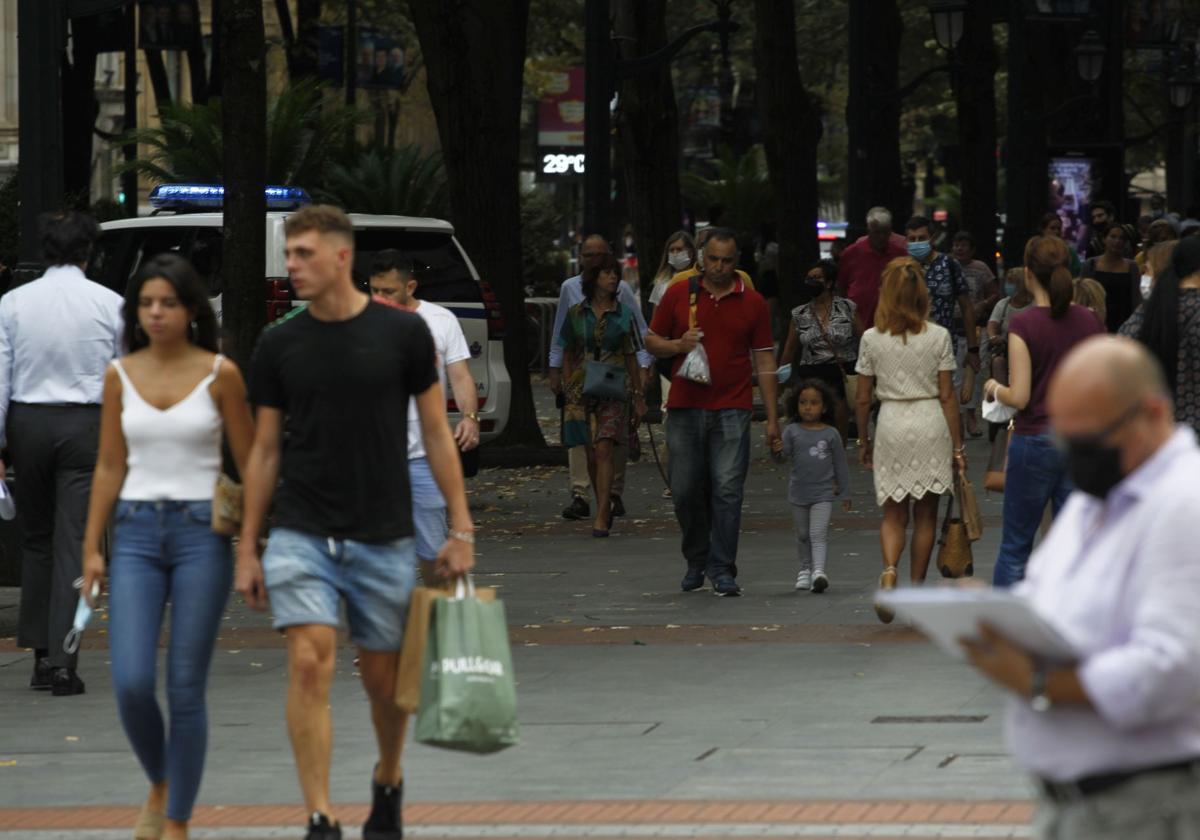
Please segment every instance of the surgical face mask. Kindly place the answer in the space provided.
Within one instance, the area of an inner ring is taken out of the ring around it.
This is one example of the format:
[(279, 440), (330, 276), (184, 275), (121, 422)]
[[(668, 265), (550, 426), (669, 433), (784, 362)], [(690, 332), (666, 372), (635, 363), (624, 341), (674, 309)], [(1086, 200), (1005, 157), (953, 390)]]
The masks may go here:
[(668, 254), (668, 264), (676, 271), (682, 271), (690, 267), (693, 261), (689, 253), (686, 249)]
[[(74, 654), (78, 649), (82, 634), (87, 627), (93, 614), (93, 610), (84, 596), (81, 592), (71, 630), (68, 633), (63, 642), (63, 651), (69, 654)], [(99, 596), (100, 588), (98, 583), (94, 583), (91, 594), (93, 602)], [(83, 583), (83, 578), (75, 580), (75, 587), (81, 590)]]
[(1016, 288), (1016, 284), (1011, 282), (1006, 282), (1004, 285), (1004, 292), (1007, 297), (1011, 297), (1015, 295), (1017, 290)]
[(1152, 289), (1153, 279), (1152, 275), (1146, 274), (1142, 274), (1140, 280), (1140, 290), (1142, 298), (1144, 299), (1150, 296)]
[(909, 255), (918, 260), (922, 261), (929, 256), (932, 250), (932, 245), (928, 240), (921, 242), (911, 242), (907, 243), (907, 248)]

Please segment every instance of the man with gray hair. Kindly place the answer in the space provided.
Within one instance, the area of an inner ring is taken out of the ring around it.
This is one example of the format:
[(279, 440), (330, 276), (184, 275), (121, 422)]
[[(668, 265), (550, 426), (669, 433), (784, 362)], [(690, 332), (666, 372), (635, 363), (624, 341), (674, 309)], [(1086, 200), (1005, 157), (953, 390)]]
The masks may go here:
[(880, 280), (883, 269), (893, 259), (906, 255), (907, 251), (904, 239), (892, 233), (892, 214), (885, 207), (872, 207), (866, 217), (868, 233), (844, 250), (838, 265), (839, 282), (849, 298), (855, 302), (864, 330), (874, 326), (874, 315), (879, 296)]
[(1200, 497), (1194, 492), (1200, 468), (1200, 449), (1192, 428), (1177, 424), (1161, 367), (1143, 346), (1129, 339), (1103, 336), (1083, 341), (1062, 363), (1051, 382), (1048, 407), (1075, 488), (1029, 565), (1026, 579), (1015, 588), (1075, 651), (1074, 662), (1052, 662), (1036, 657), (984, 626), (979, 641), (963, 642), (975, 667), (1011, 694), (1007, 724), (1008, 743), (1016, 763), (1036, 777), (1040, 791), (1036, 836), (1050, 840), (1121, 840), (1142, 837), (1182, 840), (1200, 836), (1200, 583)]

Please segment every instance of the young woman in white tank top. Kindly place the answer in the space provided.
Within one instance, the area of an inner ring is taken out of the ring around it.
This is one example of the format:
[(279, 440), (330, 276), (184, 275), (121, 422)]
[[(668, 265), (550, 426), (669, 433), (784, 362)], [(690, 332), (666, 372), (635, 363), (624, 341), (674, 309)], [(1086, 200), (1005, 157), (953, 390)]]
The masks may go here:
[[(239, 470), (244, 466), (254, 432), (242, 377), (234, 363), (217, 354), (217, 324), (202, 282), (186, 259), (166, 253), (148, 261), (131, 282), (124, 309), (126, 357), (112, 363), (105, 378), (98, 461), (94, 475), (83, 551), (84, 593), (90, 593), (93, 582), (104, 582), (106, 570), (101, 544), (111, 517), (114, 521), (111, 567), (108, 571), (110, 602), (109, 633), (113, 680), (122, 724), (152, 786), (133, 834), (137, 840), (183, 840), (199, 788), (207, 742), (205, 685), (219, 624), (231, 586), (232, 562), (229, 540), (211, 530), (212, 497), (222, 463), (222, 436), (228, 441)], [(166, 680), (170, 721), (166, 726), (155, 696), (157, 646), (167, 603), (170, 617)]]

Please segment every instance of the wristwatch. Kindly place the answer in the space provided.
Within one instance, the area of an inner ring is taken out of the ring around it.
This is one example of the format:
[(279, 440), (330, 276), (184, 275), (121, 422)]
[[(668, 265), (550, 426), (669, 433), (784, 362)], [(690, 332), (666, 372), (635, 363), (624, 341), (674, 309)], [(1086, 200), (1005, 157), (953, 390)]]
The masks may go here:
[(1052, 708), (1052, 701), (1046, 693), (1047, 673), (1043, 666), (1035, 664), (1031, 682), (1030, 697), (1030, 708), (1037, 713), (1045, 713)]
[(463, 415), (464, 419), (469, 419), (475, 421), (477, 424), (479, 421), (479, 415), (478, 411), (472, 411), (468, 412), (464, 412)]

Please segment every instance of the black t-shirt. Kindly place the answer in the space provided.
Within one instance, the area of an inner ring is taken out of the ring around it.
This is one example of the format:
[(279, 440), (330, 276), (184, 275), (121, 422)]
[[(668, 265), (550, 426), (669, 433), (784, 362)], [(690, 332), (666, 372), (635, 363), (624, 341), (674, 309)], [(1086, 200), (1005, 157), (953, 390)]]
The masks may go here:
[(251, 367), (250, 400), (254, 405), (280, 409), (284, 415), (284, 437), (279, 486), (275, 492), (274, 525), (320, 536), (376, 543), (412, 536), (411, 492), (407, 464), (407, 407), (410, 396), (420, 395), (437, 381), (432, 335), (420, 316), (371, 301), (362, 313), (344, 322), (321, 322), (305, 310), (270, 328), (260, 338)]

